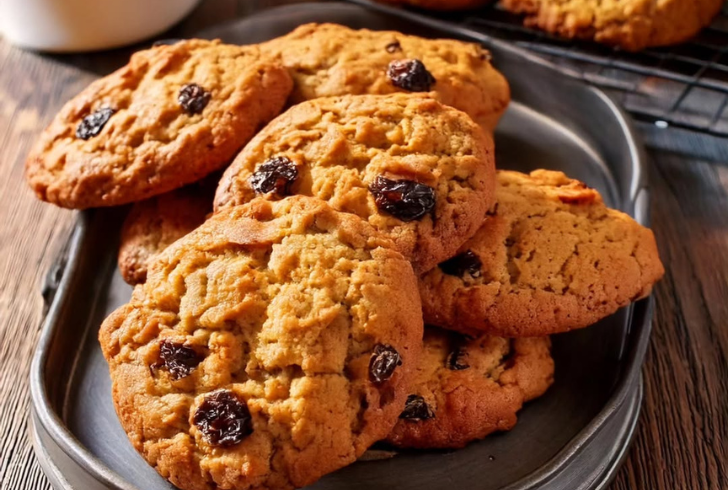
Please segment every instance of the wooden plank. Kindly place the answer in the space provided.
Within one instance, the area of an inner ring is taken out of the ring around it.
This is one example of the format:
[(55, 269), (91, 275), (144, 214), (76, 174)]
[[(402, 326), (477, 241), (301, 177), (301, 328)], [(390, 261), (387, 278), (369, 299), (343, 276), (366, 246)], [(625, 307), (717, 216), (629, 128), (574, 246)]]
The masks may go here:
[(667, 273), (656, 289), (656, 313), (651, 341), (644, 368), (645, 384), (645, 399), (636, 438), (627, 461), (613, 485), (614, 490), (643, 489), (728, 489), (728, 169), (722, 165), (693, 160), (668, 153), (654, 152), (651, 185), (653, 200), (653, 225)]
[(12, 48), (4, 41), (0, 40), (0, 167), (0, 240), (0, 489), (50, 488), (35, 461), (28, 437), (28, 375), (30, 362), (39, 332), (42, 310), (40, 284), (56, 253), (68, 235), (74, 216), (72, 212), (45, 205), (36, 200), (23, 180), (24, 159), (36, 135), (56, 112), (62, 103), (94, 77), (77, 69), (71, 69), (37, 55)]

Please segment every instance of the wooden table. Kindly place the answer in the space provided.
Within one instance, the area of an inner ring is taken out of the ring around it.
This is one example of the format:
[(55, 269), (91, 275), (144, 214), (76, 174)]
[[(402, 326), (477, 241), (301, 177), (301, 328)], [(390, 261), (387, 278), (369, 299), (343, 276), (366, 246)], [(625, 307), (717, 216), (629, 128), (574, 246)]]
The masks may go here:
[[(710, 162), (651, 148), (652, 168), (653, 225), (667, 271), (664, 280), (656, 286), (657, 307), (652, 337), (644, 368), (645, 398), (638, 431), (627, 460), (610, 489), (728, 489), (728, 168), (725, 163)], [(43, 316), (40, 283), (75, 221), (75, 213), (37, 202), (23, 180), (23, 163), (33, 141), (64, 102), (97, 77), (123, 64), (133, 48), (90, 55), (46, 56), (20, 50), (0, 40), (0, 490), (50, 489), (36, 461), (28, 437), (28, 371)], [(188, 35), (205, 26), (249, 13), (256, 6), (247, 0), (206, 0), (191, 17), (169, 33), (168, 37)]]

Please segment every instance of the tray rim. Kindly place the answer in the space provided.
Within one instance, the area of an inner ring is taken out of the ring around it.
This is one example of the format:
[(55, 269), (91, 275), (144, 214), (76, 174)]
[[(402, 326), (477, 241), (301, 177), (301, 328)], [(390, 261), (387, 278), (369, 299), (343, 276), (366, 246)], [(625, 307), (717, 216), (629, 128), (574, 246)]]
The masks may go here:
[[(78, 271), (79, 258), (84, 248), (95, 210), (80, 212), (66, 247), (67, 255), (58, 256), (62, 265), (55, 264), (48, 273), (60, 274), (60, 278), (51, 287), (55, 290), (50, 300), (50, 305), (42, 324), (41, 334), (31, 363), (30, 380), (32, 437), (36, 443), (38, 422), (64, 453), (80, 466), (89, 466), (87, 473), (100, 483), (119, 490), (139, 490), (94, 456), (71, 432), (52, 407), (47, 393), (44, 388), (44, 368), (65, 300), (69, 293), (69, 286)], [(634, 327), (636, 314), (642, 318), (637, 325), (628, 332), (622, 367), (622, 375), (612, 388), (612, 394), (597, 415), (559, 451), (536, 471), (506, 486), (501, 490), (520, 490), (533, 489), (557, 477), (590, 441), (598, 435), (601, 429), (619, 409), (634, 389), (639, 391), (638, 410), (627, 436), (627, 441), (617, 458), (608, 465), (608, 475), (597, 488), (603, 488), (612, 480), (626, 455), (638, 419), (643, 390), (641, 368), (649, 340), (655, 300), (652, 295), (629, 306), (628, 324)], [(649, 204), (645, 172), (646, 154), (638, 135), (625, 111), (604, 92), (577, 79), (569, 71), (516, 46), (467, 28), (394, 7), (372, 3), (367, 0), (345, 0), (338, 5), (350, 4), (458, 35), (486, 45), (495, 45), (528, 61), (544, 67), (575, 80), (598, 97), (615, 118), (615, 122), (621, 129), (628, 148), (633, 175), (628, 196), (621, 196), (622, 205), (627, 204), (631, 209), (622, 209), (643, 224), (648, 224)], [(257, 11), (253, 15), (279, 10), (294, 9), (313, 4), (289, 4)], [(93, 308), (99, 299), (96, 295), (91, 303)]]
[[(68, 255), (60, 258), (65, 264), (48, 312), (43, 322), (42, 331), (31, 365), (30, 379), (32, 412), (42, 427), (62, 450), (77, 464), (90, 466), (93, 471), (87, 472), (102, 484), (121, 490), (139, 490), (127, 483), (115, 472), (105, 465), (81, 444), (53, 408), (44, 386), (45, 377), (44, 368), (57, 327), (57, 323), (66, 298), (69, 294), (71, 282), (78, 272), (80, 258), (89, 235), (88, 230), (96, 210), (88, 210), (80, 213), (67, 244)], [(96, 294), (90, 305), (91, 309), (95, 308), (98, 298)]]

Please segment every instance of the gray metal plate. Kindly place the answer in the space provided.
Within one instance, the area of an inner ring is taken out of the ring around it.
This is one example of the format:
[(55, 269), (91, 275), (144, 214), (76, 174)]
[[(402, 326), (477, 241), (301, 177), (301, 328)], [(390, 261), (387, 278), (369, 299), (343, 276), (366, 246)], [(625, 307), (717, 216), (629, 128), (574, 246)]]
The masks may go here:
[[(311, 488), (323, 489), (358, 489), (391, 488), (424, 490), (444, 487), (489, 489), (598, 489), (604, 486), (623, 457), (637, 419), (641, 397), (639, 370), (649, 334), (652, 304), (647, 299), (620, 311), (591, 328), (553, 337), (557, 382), (544, 397), (524, 407), (517, 426), (509, 433), (492, 436), (458, 451), (403, 452), (390, 460), (359, 462), (324, 478)], [(69, 246), (67, 261), (62, 274), (53, 274), (45, 294), (52, 302), (32, 369), (31, 381), (35, 443), (39, 459), (57, 488), (169, 490), (170, 486), (131, 448), (112, 409), (108, 371), (95, 338), (100, 323), (109, 312), (129, 299), (131, 289), (121, 279), (115, 267), (118, 232), (125, 209), (108, 209), (83, 212)], [(642, 173), (642, 153), (628, 122), (603, 94), (570, 79), (513, 48), (478, 37), (493, 51), (496, 63), (511, 81), (514, 101), (495, 134), (499, 167), (523, 170), (539, 168), (560, 169), (600, 190), (610, 204), (646, 220), (647, 202)], [(430, 22), (429, 26), (354, 4), (306, 4), (276, 9), (203, 33), (207, 37), (219, 37), (228, 42), (250, 43), (283, 34), (297, 25), (310, 21), (333, 22), (377, 29), (391, 29), (439, 37), (469, 37), (473, 34)]]

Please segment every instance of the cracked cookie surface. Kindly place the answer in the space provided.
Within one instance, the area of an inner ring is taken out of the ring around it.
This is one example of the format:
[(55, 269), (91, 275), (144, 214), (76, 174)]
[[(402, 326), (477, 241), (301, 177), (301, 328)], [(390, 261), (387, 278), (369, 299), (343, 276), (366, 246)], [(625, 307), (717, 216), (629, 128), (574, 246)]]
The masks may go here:
[(660, 46), (674, 44), (685, 41), (710, 24), (711, 20), (719, 13), (724, 0), (663, 0), (659, 1), (647, 0), (501, 0), (500, 5), (507, 10), (519, 14), (526, 14), (525, 24), (530, 27), (535, 27), (568, 38), (586, 39), (623, 48), (630, 51), (636, 51), (652, 46)]
[(542, 336), (588, 326), (632, 302), (649, 295), (653, 285), (664, 273), (653, 233), (622, 212), (607, 208), (598, 192), (560, 172), (537, 170), (528, 175), (510, 171), (498, 171), (495, 211), (486, 217), (476, 235), (462, 246), (454, 257), (419, 278), (425, 322), (473, 335), (484, 332), (507, 337)]
[(146, 283), (136, 287), (130, 302), (109, 315), (98, 336), (112, 375), (114, 405), (131, 442), (163, 476), (184, 490), (290, 488), (308, 485), (327, 473), (353, 462), (369, 445), (389, 434), (401, 411), (421, 347), (422, 330), (421, 307), (411, 266), (393, 247), (391, 241), (355, 216), (336, 212), (320, 200), (298, 196), (275, 202), (260, 200), (221, 211), (158, 255), (151, 263)]
[(479, 45), (450, 39), (427, 39), (391, 31), (354, 30), (337, 24), (308, 24), (299, 27), (289, 34), (260, 45), (262, 51), (274, 57), (289, 69), (295, 83), (291, 102), (297, 103), (318, 97), (367, 94), (384, 94), (407, 91), (394, 85), (386, 73), (390, 63), (397, 60), (419, 60), (435, 79), (430, 92), (439, 101), (467, 113), (487, 130), (491, 132), (511, 101), (507, 80), (492, 66), (490, 53)]
[(122, 229), (118, 257), (118, 266), (123, 279), (132, 286), (146, 281), (148, 261), (178, 239), (190, 232), (203, 223), (207, 215), (212, 212), (212, 202), (219, 175), (216, 173), (202, 181), (134, 204), (126, 218)]
[(459, 448), (474, 440), (480, 439), (493, 432), (510, 430), (516, 424), (517, 414), (524, 403), (542, 395), (553, 382), (554, 363), (550, 353), (550, 341), (548, 337), (509, 339), (485, 335), (470, 339), (456, 333), (428, 326), (425, 330), (423, 349), (405, 407), (396, 426), (387, 438), (388, 442), (398, 447), (425, 448)]
[[(384, 96), (365, 95), (315, 99), (296, 105), (270, 123), (243, 150), (223, 175), (215, 196), (215, 209), (247, 202), (259, 194), (274, 199), (280, 198), (280, 192), (314, 196), (324, 200), (338, 210), (356, 214), (393, 239), (401, 253), (412, 260), (416, 272), (425, 272), (449, 256), (475, 232), (494, 200), (495, 174), (492, 139), (465, 114), (425, 96), (395, 94)], [(257, 186), (261, 183), (270, 182), (271, 186)]]
[(40, 137), (26, 162), (26, 178), (38, 198), (63, 207), (80, 209), (125, 204), (161, 194), (195, 181), (227, 164), (258, 129), (281, 111), (292, 88), (292, 81), (286, 69), (262, 55), (257, 48), (225, 45), (215, 41), (189, 40), (141, 51), (133, 55), (128, 65), (92, 84), (64, 106)]

